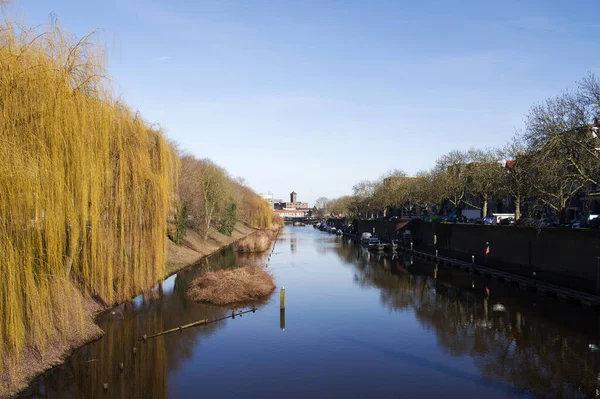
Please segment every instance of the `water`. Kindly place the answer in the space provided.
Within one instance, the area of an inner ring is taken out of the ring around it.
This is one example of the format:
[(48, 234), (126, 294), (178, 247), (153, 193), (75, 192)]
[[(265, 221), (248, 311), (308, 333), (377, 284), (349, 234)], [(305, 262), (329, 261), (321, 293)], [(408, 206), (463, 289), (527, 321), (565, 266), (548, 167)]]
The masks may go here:
[(138, 337), (206, 318), (213, 319), (229, 315), (231, 310), (190, 302), (184, 295), (191, 281), (203, 272), (254, 262), (268, 262), (264, 257), (241, 257), (231, 247), (166, 280), (150, 294), (100, 316), (97, 322), (107, 334), (100, 340), (76, 351), (63, 365), (38, 378), (23, 396), (68, 398), (81, 397), (113, 398), (282, 397), (290, 398), (365, 397), (505, 398), (510, 397), (594, 397), (598, 384), (600, 352), (590, 350), (589, 343), (599, 345), (598, 313), (523, 291), (515, 287), (463, 272), (405, 256), (377, 255), (341, 238), (307, 227), (286, 227), (268, 264), (279, 286), (286, 287), (286, 311), (280, 312), (278, 290), (253, 313), (201, 327), (193, 328), (140, 343)]

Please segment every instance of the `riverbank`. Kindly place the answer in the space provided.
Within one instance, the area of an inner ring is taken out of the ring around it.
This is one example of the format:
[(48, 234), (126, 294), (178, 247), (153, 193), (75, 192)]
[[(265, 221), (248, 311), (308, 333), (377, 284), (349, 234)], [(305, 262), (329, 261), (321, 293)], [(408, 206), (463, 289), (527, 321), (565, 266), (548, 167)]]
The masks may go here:
[[(0, 398), (6, 398), (14, 396), (25, 389), (37, 376), (54, 367), (63, 363), (72, 353), (76, 349), (102, 337), (104, 333), (94, 321), (97, 315), (112, 308), (89, 297), (85, 297), (71, 284), (62, 283), (60, 289), (66, 293), (64, 302), (70, 304), (81, 303), (80, 325), (73, 325), (57, 322), (53, 332), (43, 350), (36, 348), (32, 345), (27, 345), (22, 352), (17, 364), (9, 365), (4, 357), (0, 357), (4, 365), (0, 370)], [(182, 245), (178, 246), (169, 240), (167, 244), (167, 262), (165, 270), (165, 278), (183, 269), (220, 250), (260, 231), (238, 222), (230, 238), (212, 229), (205, 238), (196, 232), (189, 230), (185, 233)]]
[(181, 247), (169, 240), (167, 247), (167, 265), (165, 274), (165, 278), (197, 262), (203, 258), (210, 255), (219, 250), (245, 238), (261, 231), (247, 226), (241, 223), (237, 223), (230, 237), (211, 229), (206, 239), (196, 232), (191, 230), (186, 230)]

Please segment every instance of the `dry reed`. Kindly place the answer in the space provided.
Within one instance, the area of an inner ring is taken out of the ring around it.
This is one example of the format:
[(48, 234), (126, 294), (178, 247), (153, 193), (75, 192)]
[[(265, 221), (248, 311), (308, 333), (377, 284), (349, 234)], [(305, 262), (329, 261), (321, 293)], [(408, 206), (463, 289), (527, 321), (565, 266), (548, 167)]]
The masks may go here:
[(166, 220), (174, 188), (177, 166), (170, 147), (159, 130), (152, 128), (123, 104), (114, 100), (106, 80), (102, 52), (85, 38), (77, 42), (66, 36), (55, 25), (41, 36), (4, 21), (0, 26), (0, 194), (0, 354), (0, 367), (10, 366), (26, 343), (42, 347), (55, 327), (51, 303), (62, 302), (62, 323), (77, 322), (79, 312), (62, 291), (52, 290), (54, 281), (65, 281), (109, 304), (127, 299), (164, 277), (166, 249)]
[(237, 244), (237, 248), (239, 252), (250, 253), (259, 253), (267, 251), (270, 247), (276, 233), (271, 230), (266, 230), (264, 231), (260, 231), (247, 237), (246, 237)]
[(275, 287), (272, 275), (260, 267), (252, 266), (246, 267), (210, 272), (194, 280), (187, 294), (192, 300), (206, 302), (217, 305), (226, 305), (236, 303), (252, 301), (261, 299), (270, 294)]

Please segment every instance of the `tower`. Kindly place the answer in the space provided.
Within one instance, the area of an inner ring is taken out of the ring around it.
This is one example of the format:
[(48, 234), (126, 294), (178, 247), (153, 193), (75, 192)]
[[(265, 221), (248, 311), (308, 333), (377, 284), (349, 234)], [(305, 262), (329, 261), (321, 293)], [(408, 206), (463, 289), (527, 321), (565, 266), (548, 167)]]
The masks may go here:
[(290, 195), (290, 202), (292, 203), (296, 203), (297, 201), (297, 194), (296, 192), (292, 192)]

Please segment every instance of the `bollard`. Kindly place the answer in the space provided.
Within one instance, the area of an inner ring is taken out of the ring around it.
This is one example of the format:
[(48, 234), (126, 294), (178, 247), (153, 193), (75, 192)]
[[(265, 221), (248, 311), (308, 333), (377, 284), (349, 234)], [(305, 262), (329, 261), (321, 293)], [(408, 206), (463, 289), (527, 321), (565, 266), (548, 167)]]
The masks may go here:
[(410, 263), (412, 266), (413, 264), (413, 258), (411, 254)]
[(436, 248), (435, 255), (437, 259), (438, 256), (438, 251)]
[(108, 383), (104, 383), (103, 385), (103, 389), (106, 390), (108, 390)]
[(437, 263), (436, 266), (434, 270), (434, 279), (437, 279), (438, 267)]
[(136, 355), (136, 347), (133, 347), (132, 351), (134, 356)]
[(412, 240), (410, 246), (411, 244), (411, 250), (413, 250), (413, 243)]
[(486, 323), (488, 319), (488, 299), (489, 298), (485, 297), (483, 302), (484, 312)]
[(474, 265), (474, 258), (475, 258), (473, 254), (472, 258), (472, 262)]
[(280, 309), (280, 329), (283, 331), (285, 331), (285, 309)]
[(280, 290), (280, 309), (284, 310), (285, 308), (285, 289), (283, 286)]
[(119, 368), (122, 372), (124, 368), (124, 363), (121, 362), (119, 365)]
[(472, 288), (475, 288), (475, 282), (476, 281), (472, 280)]
[(600, 257), (597, 257), (597, 273), (596, 290), (596, 294), (599, 295), (600, 295)]
[(518, 312), (516, 314), (516, 328), (518, 333), (521, 333), (521, 314), (522, 313)]
[(437, 245), (437, 235), (434, 235), (434, 245)]

